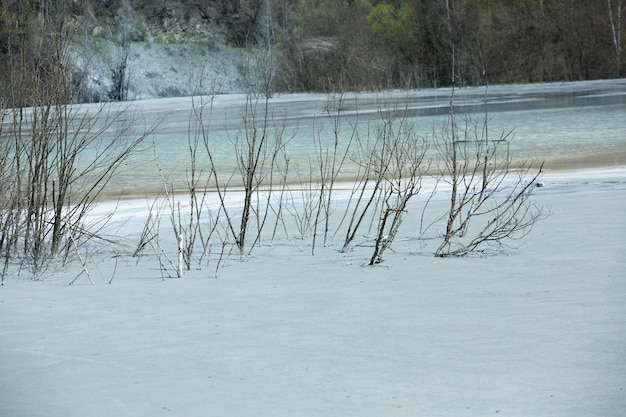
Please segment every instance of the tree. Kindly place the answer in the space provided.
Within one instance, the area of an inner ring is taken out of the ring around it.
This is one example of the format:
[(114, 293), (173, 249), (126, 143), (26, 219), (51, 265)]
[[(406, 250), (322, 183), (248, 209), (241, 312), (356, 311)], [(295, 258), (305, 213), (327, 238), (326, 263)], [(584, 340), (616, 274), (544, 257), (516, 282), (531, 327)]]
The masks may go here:
[(370, 259), (369, 265), (374, 265), (382, 262), (383, 253), (391, 246), (401, 225), (403, 216), (406, 211), (408, 202), (419, 193), (421, 189), (423, 173), (428, 170), (422, 165), (426, 151), (426, 142), (418, 137), (413, 127), (406, 117), (395, 115), (388, 120), (384, 121), (378, 133), (381, 137), (379, 149), (374, 148), (375, 158), (379, 160), (375, 165), (381, 170), (384, 181), (382, 188), (380, 216), (375, 241), (374, 250)]
[[(434, 254), (438, 257), (461, 256), (479, 250), (486, 246), (494, 245), (498, 248), (507, 244), (508, 240), (522, 238), (530, 231), (535, 223), (547, 215), (543, 208), (532, 203), (530, 199), (542, 171), (543, 163), (535, 174), (531, 172), (532, 166), (528, 161), (514, 162), (509, 150), (508, 144), (512, 137), (510, 133), (502, 133), (494, 139), (489, 133), (487, 116), (480, 122), (467, 118), (460, 123), (453, 111), (453, 96), (450, 105), (450, 114), (449, 123), (443, 128), (437, 144), (441, 162), (439, 175), (443, 182), (450, 186), (450, 207), (446, 214), (445, 230), (442, 241)], [(482, 220), (482, 224), (477, 227), (471, 227)]]
[(117, 52), (117, 60), (112, 65), (110, 69), (112, 77), (113, 85), (109, 95), (110, 99), (114, 101), (124, 101), (127, 99), (129, 84), (129, 68), (130, 46), (131, 41), (134, 40), (134, 29), (132, 25), (132, 10), (128, 1), (123, 1), (118, 10), (116, 16), (116, 31), (115, 44)]
[(610, 28), (612, 44), (615, 57), (615, 70), (614, 77), (618, 79), (620, 75), (622, 42), (622, 18), (626, 12), (626, 2), (622, 0), (606, 0), (606, 3)]
[[(37, 12), (38, 19), (32, 21), (33, 3), (27, 4), (30, 8), (3, 9), (3, 18), (16, 10), (25, 12), (27, 16), (16, 25), (9, 38), (5, 62), (9, 84), (5, 86), (5, 99), (0, 104), (0, 114), (3, 118), (2, 147), (6, 160), (2, 163), (1, 188), (10, 192), (9, 196), (2, 204), (0, 247), (4, 257), (3, 278), (12, 262), (16, 261), (31, 270), (35, 277), (56, 260), (68, 260), (72, 248), (79, 254), (79, 246), (89, 240), (98, 238), (98, 230), (86, 230), (86, 216), (118, 169), (140, 145), (153, 128), (139, 129), (139, 119), (127, 108), (118, 112), (105, 105), (87, 106), (72, 104), (80, 92), (75, 88), (69, 50), (72, 33), (64, 21), (63, 9), (49, 9), (46, 1)], [(28, 28), (29, 36), (13, 36), (25, 33)], [(119, 118), (125, 112), (125, 121)]]

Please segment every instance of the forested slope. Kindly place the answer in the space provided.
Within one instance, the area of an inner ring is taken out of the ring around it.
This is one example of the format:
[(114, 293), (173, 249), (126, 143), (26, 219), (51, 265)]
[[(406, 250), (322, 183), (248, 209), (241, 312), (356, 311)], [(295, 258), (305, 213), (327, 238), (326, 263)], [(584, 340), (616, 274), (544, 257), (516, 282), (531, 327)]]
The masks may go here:
[[(625, 36), (626, 0), (216, 0), (2, 0), (0, 8), (0, 83), (4, 87), (18, 83), (32, 94), (42, 86), (27, 86), (35, 82), (53, 82), (60, 62), (75, 100), (86, 101), (127, 98), (125, 89), (133, 76), (127, 60), (152, 46), (178, 55), (182, 44), (187, 54), (208, 54), (206, 61), (223, 59), (223, 53), (244, 52), (242, 60), (257, 59), (256, 65), (233, 64), (239, 74), (228, 68), (224, 73), (242, 77), (254, 67), (256, 81), (239, 83), (241, 87), (280, 91), (371, 90), (391, 88), (498, 83), (515, 83), (622, 77), (626, 67), (623, 50)], [(103, 66), (103, 61), (109, 67), (99, 73), (106, 78), (106, 94), (94, 94), (93, 75), (86, 66)], [(174, 87), (153, 94), (171, 95), (186, 94), (192, 91)], [(34, 101), (23, 96), (24, 103)]]

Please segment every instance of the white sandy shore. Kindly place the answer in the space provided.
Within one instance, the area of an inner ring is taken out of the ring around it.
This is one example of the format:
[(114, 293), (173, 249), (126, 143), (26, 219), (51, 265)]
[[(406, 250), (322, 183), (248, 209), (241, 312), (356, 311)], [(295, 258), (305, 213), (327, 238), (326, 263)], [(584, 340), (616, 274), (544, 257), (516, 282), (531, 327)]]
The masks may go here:
[[(187, 272), (185, 279), (162, 279), (155, 260), (91, 255), (94, 286), (82, 275), (72, 287), (66, 285), (80, 270), (63, 271), (37, 283), (25, 277), (9, 277), (0, 292), (0, 415), (13, 417), (266, 416), (564, 416), (622, 416), (626, 406), (626, 271), (624, 205), (626, 198), (626, 167), (552, 173), (543, 176), (545, 187), (536, 189), (535, 202), (550, 208), (552, 215), (537, 225), (521, 246), (496, 256), (437, 259), (431, 256), (437, 241), (436, 227), (426, 240), (415, 240), (420, 201), (416, 202), (402, 226), (401, 233), (381, 267), (362, 267), (372, 253), (366, 238), (352, 253), (339, 254), (340, 238), (310, 255), (310, 243), (285, 236), (256, 249), (248, 261), (226, 260), (215, 280), (213, 266)], [(129, 238), (129, 251), (146, 210), (145, 200), (123, 201), (114, 219)], [(443, 198), (432, 204), (445, 207)]]

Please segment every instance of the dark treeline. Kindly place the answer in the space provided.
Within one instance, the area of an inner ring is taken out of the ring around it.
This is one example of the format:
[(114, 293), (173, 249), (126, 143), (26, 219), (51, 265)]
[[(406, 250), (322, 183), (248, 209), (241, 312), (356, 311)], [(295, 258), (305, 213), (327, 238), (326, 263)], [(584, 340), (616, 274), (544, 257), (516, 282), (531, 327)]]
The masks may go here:
[[(461, 85), (472, 85), (488, 83), (517, 83), (567, 80), (578, 80), (619, 77), (625, 65), (622, 54), (626, 1), (612, 0), (325, 0), (291, 1), (284, 0), (280, 2), (278, 28), (289, 57), (287, 61), (291, 70), (291, 86), (303, 90), (326, 88), (326, 83), (343, 83), (349, 88), (373, 88), (434, 86), (451, 85), (453, 73), (455, 82)], [(311, 39), (316, 37), (320, 40), (317, 52)]]
[(95, 27), (106, 28), (100, 33), (111, 34), (111, 39), (150, 40), (157, 33), (175, 31), (195, 42), (202, 42), (208, 33), (216, 34), (232, 47), (264, 47), (271, 50), (278, 70), (274, 79), (276, 89), (289, 91), (370, 90), (389, 88), (445, 86), (454, 83), (458, 85), (479, 85), (487, 83), (517, 83), (608, 78), (619, 77), (624, 71), (625, 61), (622, 52), (625, 37), (626, 0), (81, 0), (1, 0), (0, 5), (0, 83), (6, 86), (17, 73), (9, 68), (19, 64), (20, 70), (28, 69), (43, 79), (51, 76), (48, 66), (55, 62), (54, 53), (47, 45), (52, 32), (70, 37), (91, 36)]

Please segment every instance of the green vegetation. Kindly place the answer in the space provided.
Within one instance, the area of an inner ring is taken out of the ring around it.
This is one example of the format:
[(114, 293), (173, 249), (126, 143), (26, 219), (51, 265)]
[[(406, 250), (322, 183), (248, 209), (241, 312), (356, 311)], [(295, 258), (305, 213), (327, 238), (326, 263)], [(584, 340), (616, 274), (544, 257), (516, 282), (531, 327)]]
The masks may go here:
[(280, 33), (289, 39), (286, 44), (295, 44), (311, 37), (323, 36), (336, 38), (338, 45), (336, 49), (321, 56), (295, 47), (286, 64), (294, 68), (316, 68), (312, 73), (296, 73), (290, 84), (300, 89), (322, 89), (340, 83), (350, 90), (365, 84), (369, 89), (451, 85), (453, 73), (456, 85), (480, 85), (488, 83), (536, 82), (620, 77), (624, 70), (625, 61), (622, 54), (626, 1), (614, 0), (516, 0), (400, 0), (390, 1), (360, 0), (326, 1), (296, 1), (281, 11), (290, 17), (281, 21), (292, 22), (282, 27)]
[[(455, 85), (482, 85), (488, 83), (517, 83), (608, 78), (621, 77), (626, 63), (623, 55), (626, 0), (274, 0), (88, 0), (77, 2), (70, 0), (13, 0), (2, 2), (0, 14), (0, 85), (12, 82), (7, 77), (8, 55), (21, 47), (31, 49), (36, 47), (42, 20), (56, 20), (72, 38), (79, 39), (98, 34), (122, 41), (150, 40), (160, 42), (205, 42), (211, 46), (218, 37), (227, 45), (235, 48), (272, 47), (276, 61), (275, 89), (290, 91), (335, 91)], [(26, 59), (33, 59), (32, 54), (26, 53)]]

